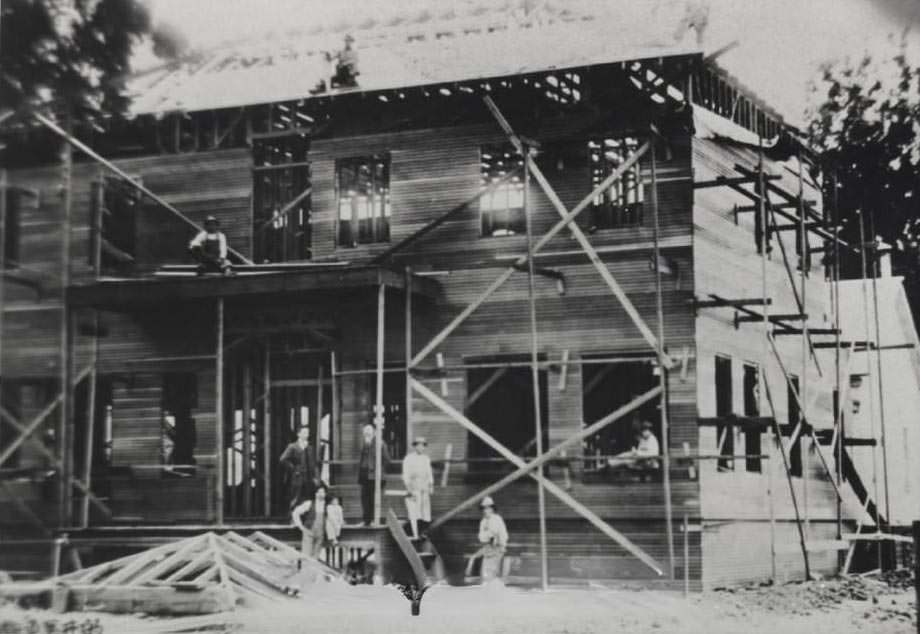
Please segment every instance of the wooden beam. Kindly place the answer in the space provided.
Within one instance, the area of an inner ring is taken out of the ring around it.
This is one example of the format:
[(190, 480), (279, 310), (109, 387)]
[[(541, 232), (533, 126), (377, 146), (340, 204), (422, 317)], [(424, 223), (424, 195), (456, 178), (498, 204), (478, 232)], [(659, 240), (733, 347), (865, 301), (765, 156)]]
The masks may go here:
[[(203, 228), (191, 220), (183, 213), (147, 188), (133, 179), (125, 172), (81, 142), (45, 116), (33, 111), (33, 116), (41, 123), (67, 142), (104, 166), (114, 173), (127, 183), (134, 187), (197, 231), (202, 231)], [(228, 246), (228, 252), (232, 254), (245, 264), (253, 264), (250, 259)]]
[(312, 193), (312, 186), (308, 186), (296, 196), (281, 209), (273, 214), (272, 217), (262, 222), (253, 232), (254, 237), (259, 234), (276, 221), (292, 211), (295, 207)]
[[(61, 240), (60, 294), (61, 314), (59, 336), (59, 367), (61, 399), (58, 422), (55, 435), (55, 445), (60, 457), (60, 465), (57, 482), (58, 492), (58, 526), (71, 525), (72, 507), (72, 490), (70, 484), (73, 458), (71, 425), (73, 410), (73, 392), (71, 384), (73, 369), (73, 343), (75, 324), (67, 299), (67, 290), (70, 285), (72, 228), (73, 170), (73, 152), (70, 143), (63, 143), (61, 150), (61, 180), (62, 208), (60, 228)], [(72, 120), (68, 112), (65, 116), (66, 135), (70, 136), (72, 129)]]
[(19, 423), (13, 415), (0, 405), (0, 416), (19, 430), (19, 434), (4, 450), (0, 455), (0, 466), (3, 466), (22, 444), (28, 440), (45, 420), (61, 402), (60, 394), (33, 418), (29, 423), (24, 426)]
[(465, 201), (454, 207), (397, 243), (376, 256), (371, 260), (371, 264), (382, 264), (399, 252), (429, 233), (466, 209), (482, 197), (490, 193), (522, 172), (522, 167), (515, 167), (499, 179), (491, 182)]
[(223, 392), (224, 374), (224, 329), (225, 325), (224, 312), (224, 300), (221, 296), (216, 303), (216, 356), (215, 379), (215, 404), (216, 446), (217, 452), (216, 461), (215, 504), (215, 516), (217, 525), (223, 525), (224, 519), (225, 461), (226, 463), (225, 447), (224, 396)]
[(567, 384), (570, 351), (569, 349), (565, 349), (562, 354), (562, 358), (560, 364), (560, 374), (558, 388), (559, 392), (565, 391)]
[[(551, 481), (533, 474), (529, 474), (552, 494), (633, 555), (639, 559), (660, 576), (664, 574), (659, 564), (650, 556), (574, 498)], [(527, 463), (504, 446), (422, 384), (413, 379), (412, 388), (460, 425), (475, 435), (519, 469), (527, 467)], [(555, 454), (545, 453), (543, 457), (544, 461)]]
[[(98, 311), (94, 311), (93, 324), (94, 322), (90, 364), (89, 387), (87, 391), (87, 427), (85, 431), (84, 444), (83, 480), (89, 489), (92, 485), (92, 471), (95, 429), (96, 407), (97, 373), (96, 369), (98, 358), (98, 326), (99, 322)], [(84, 495), (81, 500), (80, 525), (84, 528), (88, 527), (90, 514), (89, 507), (89, 497)]]
[(134, 584), (141, 585), (155, 580), (161, 575), (173, 569), (180, 563), (188, 560), (190, 555), (197, 549), (205, 545), (206, 535), (201, 535), (187, 540), (180, 548), (171, 553), (163, 557), (160, 561), (138, 575), (133, 581)]
[[(701, 189), (736, 185), (749, 184), (757, 182), (756, 174), (751, 176), (735, 177), (728, 177), (720, 176), (712, 180), (694, 182), (693, 189)], [(775, 180), (780, 180), (780, 176), (771, 175), (764, 178)]]
[(562, 454), (570, 447), (597, 433), (653, 399), (661, 395), (662, 391), (660, 386), (656, 386), (649, 391), (637, 397), (595, 422), (581, 430), (547, 451), (541, 456), (526, 464), (510, 474), (454, 507), (433, 521), (430, 528), (434, 529), (442, 525), (486, 496), (498, 491), (525, 475), (532, 475), (533, 470)]
[(731, 415), (722, 417), (702, 417), (697, 419), (698, 426), (718, 426), (729, 425), (736, 426), (743, 430), (766, 430), (770, 428), (773, 422), (773, 418), (752, 416), (753, 417)]
[[(645, 339), (657, 353), (662, 364), (668, 368), (673, 367), (674, 363), (661, 347), (658, 340), (608, 269), (603, 263), (583, 232), (577, 224), (568, 223), (567, 227), (588, 257), (624, 310)], [(563, 220), (567, 218), (569, 212), (561, 201), (553, 188), (528, 152), (522, 152), (522, 142), (489, 95), (483, 98), (489, 109), (518, 152), (524, 153), (525, 164)], [(532, 259), (536, 251), (536, 247), (529, 252), (527, 260)], [(645, 145), (651, 147), (650, 142)]]
[(469, 410), (485, 393), (490, 388), (504, 376), (507, 372), (509, 368), (497, 368), (493, 373), (468, 396), (464, 405), (465, 409)]
[(374, 524), (380, 523), (382, 508), (382, 491), (383, 481), (382, 460), (383, 428), (385, 421), (383, 410), (385, 336), (385, 296), (386, 287), (382, 283), (378, 288), (377, 301), (376, 358), (374, 419), (375, 425), (375, 451)]
[(528, 257), (533, 257), (543, 248), (560, 232), (572, 223), (579, 214), (593, 203), (594, 198), (620, 179), (649, 149), (650, 145), (647, 141), (639, 148), (596, 187), (534, 244), (530, 254), (519, 256), (514, 263), (503, 272), (472, 302), (433, 338), (413, 358), (410, 366), (414, 367), (422, 361), (436, 348), (464, 321), (513, 275), (517, 267), (526, 264)]
[[(413, 275), (412, 270), (408, 265), (405, 269), (404, 323), (404, 341), (405, 373), (404, 377), (405, 387), (404, 397), (405, 401), (405, 430), (407, 439), (414, 439), (414, 416), (413, 397), (410, 384), (412, 352), (413, 347), (412, 338), (412, 287)], [(449, 467), (445, 464), (445, 477)]]
[(769, 305), (773, 302), (769, 298), (765, 301), (761, 298), (726, 299), (713, 295), (713, 299), (709, 300), (693, 300), (694, 309), (707, 308), (719, 308), (723, 307), (740, 308), (748, 306), (756, 306)]
[[(267, 518), (271, 516), (271, 480), (269, 467), (272, 463), (272, 430), (271, 367), (271, 349), (269, 340), (265, 340), (264, 345), (263, 374), (263, 392), (262, 409), (263, 427), (262, 431), (263, 441), (263, 463), (264, 467), (263, 480), (263, 515)], [(333, 372), (335, 370), (333, 361)], [(333, 374), (333, 383), (335, 378)]]

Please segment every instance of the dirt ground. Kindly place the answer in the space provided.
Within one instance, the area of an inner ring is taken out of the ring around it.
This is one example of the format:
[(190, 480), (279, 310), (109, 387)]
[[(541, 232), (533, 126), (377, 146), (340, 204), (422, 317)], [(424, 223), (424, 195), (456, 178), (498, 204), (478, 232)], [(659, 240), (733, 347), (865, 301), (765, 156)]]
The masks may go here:
[(87, 619), (99, 619), (98, 634), (142, 634), (174, 630), (284, 634), (357, 632), (446, 634), (463, 633), (585, 634), (624, 631), (634, 634), (673, 632), (688, 633), (720, 633), (844, 634), (848, 632), (870, 632), (879, 634), (914, 633), (916, 626), (914, 592), (906, 578), (891, 583), (869, 578), (851, 578), (767, 587), (732, 588), (684, 597), (680, 593), (601, 589), (554, 589), (549, 591), (472, 587), (434, 587), (425, 595), (420, 617), (409, 616), (409, 602), (393, 587), (318, 585), (307, 597), (241, 609), (215, 618), (161, 619), (141, 615), (118, 616), (90, 613), (62, 615), (7, 606), (0, 608), (0, 633), (14, 632), (9, 623), (25, 624), (28, 618), (43, 622), (56, 621), (59, 633), (68, 619), (86, 627)]

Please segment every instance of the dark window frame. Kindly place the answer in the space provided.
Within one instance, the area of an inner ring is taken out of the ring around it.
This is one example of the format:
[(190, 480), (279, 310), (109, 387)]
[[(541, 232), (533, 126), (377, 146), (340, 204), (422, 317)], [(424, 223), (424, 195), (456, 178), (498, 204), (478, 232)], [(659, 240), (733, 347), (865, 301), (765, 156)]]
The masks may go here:
[[(608, 230), (643, 226), (645, 198), (645, 181), (643, 177), (642, 160), (640, 159), (624, 172), (618, 180), (613, 183), (592, 201), (590, 214), (591, 222), (591, 230)], [(592, 190), (637, 152), (643, 141), (641, 137), (625, 134), (611, 135), (590, 138), (586, 144), (587, 157), (591, 178)]]
[[(518, 174), (479, 197), (480, 227), (480, 237), (485, 238), (506, 237), (526, 234), (526, 219), (524, 205), (524, 191), (523, 174)], [(480, 190), (484, 190), (489, 184), (504, 178), (510, 171), (523, 167), (524, 158), (510, 143), (496, 143), (480, 145)]]
[[(789, 383), (787, 383), (787, 424), (782, 431), (783, 436), (790, 437), (799, 423), (800, 411), (798, 403), (793, 393), (793, 386), (796, 392), (799, 390), (800, 382), (798, 376), (793, 375), (789, 375)], [(803, 473), (802, 446), (802, 433), (800, 432), (795, 442), (790, 445), (788, 449), (789, 472), (792, 477), (802, 477)]]
[[(138, 242), (138, 218), (143, 206), (143, 194), (136, 188), (125, 182), (119, 177), (103, 175), (91, 182), (91, 217), (89, 263), (98, 274), (108, 271), (123, 273), (131, 273), (135, 271)], [(132, 180), (142, 185), (142, 177), (132, 174)]]
[(389, 151), (340, 158), (335, 161), (336, 227), (336, 247), (341, 248), (354, 248), (360, 245), (389, 243), (392, 220), (391, 173), (392, 161)]
[[(582, 361), (595, 361), (582, 364), (581, 400), (586, 426), (591, 424), (660, 383), (656, 373), (657, 363), (655, 356), (644, 352), (621, 352), (599, 353), (581, 354)], [(634, 446), (641, 421), (646, 419), (653, 424), (652, 430), (661, 447), (662, 440), (660, 411), (661, 397), (648, 402), (631, 413), (628, 418), (608, 426), (582, 443), (583, 463), (584, 474), (602, 472), (607, 464), (607, 457), (629, 450)], [(600, 360), (614, 357), (619, 360), (604, 363)], [(614, 395), (611, 391), (624, 389), (628, 392)], [(601, 407), (594, 397), (607, 402)]]
[[(734, 413), (733, 398), (734, 394), (733, 379), (733, 361), (731, 357), (726, 355), (715, 355), (715, 375), (714, 386), (716, 393), (716, 417), (731, 417)], [(718, 459), (717, 464), (717, 471), (735, 471), (735, 462), (730, 456), (734, 456), (734, 426), (729, 423), (716, 425), (717, 451), (720, 455), (729, 457)], [(727, 374), (721, 375), (727, 378), (727, 385), (720, 385), (720, 363), (724, 373), (726, 369), (727, 362)], [(726, 434), (720, 450), (718, 443), (723, 434)]]
[[(510, 450), (528, 460), (536, 457), (536, 434), (527, 435), (528, 429), (508, 423), (512, 412), (517, 413), (519, 423), (533, 422), (533, 376), (531, 368), (525, 365), (504, 368), (467, 368), (464, 378), (468, 396), (486, 382), (493, 373), (502, 370), (502, 376), (473, 404), (465, 403), (463, 412)], [(467, 471), (466, 478), (473, 480), (497, 478), (513, 470), (513, 466), (474, 434), (468, 432), (466, 445)], [(540, 389), (540, 404), (543, 451), (549, 446), (551, 420), (550, 398), (549, 391), (550, 373), (546, 367), (540, 367), (537, 378)], [(481, 357), (466, 357), (463, 362), (471, 364), (488, 364), (519, 363), (531, 359), (527, 354), (500, 354)], [(488, 398), (497, 398), (506, 406), (504, 410), (489, 406)], [(540, 353), (538, 359), (545, 362), (546, 356)], [(517, 441), (524, 441), (516, 447), (512, 444)]]
[[(747, 361), (743, 366), (744, 417), (760, 417), (759, 391), (759, 365)], [(762, 472), (762, 462), (760, 458), (749, 457), (761, 455), (762, 449), (762, 431), (758, 428), (747, 428), (744, 432), (745, 455), (749, 456), (745, 461), (745, 471), (758, 473)]]
[(281, 262), (309, 260), (312, 256), (312, 193), (307, 195), (283, 215), (278, 214), (312, 185), (312, 171), (309, 159), (310, 139), (306, 134), (254, 135), (252, 144), (253, 174), (253, 228), (252, 237), (255, 262)]

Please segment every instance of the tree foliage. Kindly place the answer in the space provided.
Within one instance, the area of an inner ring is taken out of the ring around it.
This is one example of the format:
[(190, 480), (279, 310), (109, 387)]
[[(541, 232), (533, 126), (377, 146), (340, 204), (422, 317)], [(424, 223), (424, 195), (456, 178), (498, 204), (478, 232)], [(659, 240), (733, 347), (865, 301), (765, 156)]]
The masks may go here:
[(150, 17), (145, 6), (138, 0), (3, 0), (0, 23), (0, 107), (5, 111), (40, 106), (66, 113), (78, 120), (90, 119), (101, 114), (121, 114), (126, 108), (129, 100), (124, 94), (124, 84), (130, 69), (130, 59), (133, 48), (150, 29)]
[[(855, 245), (859, 245), (859, 222), (862, 217), (867, 240), (878, 237), (893, 246), (892, 259), (896, 273), (905, 275), (915, 308), (920, 306), (920, 185), (920, 67), (911, 66), (903, 43), (894, 55), (876, 61), (867, 55), (856, 61), (847, 61), (824, 68), (822, 80), (827, 92), (821, 104), (812, 113), (808, 131), (812, 145), (820, 154), (827, 176), (836, 175), (837, 190), (832, 192), (833, 178), (827, 178), (829, 202), (836, 200), (839, 220), (843, 225), (843, 237)], [(843, 273), (848, 276), (859, 276), (861, 268), (859, 261), (851, 258)]]

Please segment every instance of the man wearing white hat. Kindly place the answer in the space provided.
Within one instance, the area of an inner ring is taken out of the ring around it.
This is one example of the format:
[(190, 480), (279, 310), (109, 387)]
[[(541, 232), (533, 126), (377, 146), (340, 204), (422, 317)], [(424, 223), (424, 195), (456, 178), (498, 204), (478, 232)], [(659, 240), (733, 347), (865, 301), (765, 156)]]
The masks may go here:
[(501, 564), (508, 542), (508, 532), (504, 520), (496, 511), (494, 501), (490, 496), (486, 496), (480, 503), (483, 512), (483, 516), (480, 522), (478, 539), (483, 545), (479, 551), (482, 557), (481, 576), (483, 583), (498, 579), (501, 571)]
[(413, 441), (413, 451), (408, 453), (405, 457), (402, 464), (402, 479), (407, 491), (405, 502), (411, 526), (413, 537), (419, 538), (419, 521), (425, 522), (426, 527), (431, 521), (431, 496), (434, 486), (434, 481), (430, 459), (426, 452), (427, 442), (424, 437), (418, 436)]

